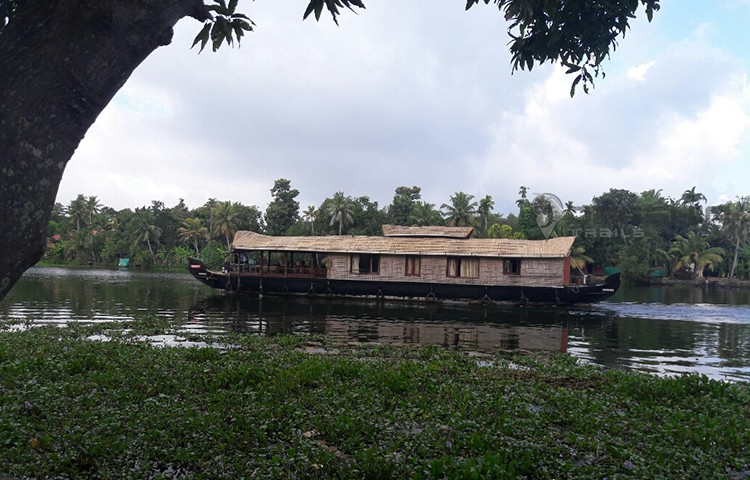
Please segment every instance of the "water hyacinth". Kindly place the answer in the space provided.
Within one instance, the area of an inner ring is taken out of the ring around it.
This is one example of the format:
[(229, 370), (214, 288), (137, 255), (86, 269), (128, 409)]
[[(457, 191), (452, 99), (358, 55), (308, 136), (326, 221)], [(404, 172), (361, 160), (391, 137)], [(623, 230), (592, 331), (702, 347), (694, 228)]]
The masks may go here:
[[(269, 337), (238, 335), (221, 338), (221, 347), (155, 347), (142, 340), (144, 335), (164, 335), (173, 330), (168, 320), (152, 318), (131, 322), (126, 331), (113, 324), (59, 328), (40, 327), (19, 331), (0, 330), (0, 477), (27, 478), (606, 478), (743, 478), (750, 469), (750, 389), (748, 384), (715, 381), (699, 375), (665, 378), (583, 366), (568, 356), (489, 356), (480, 360), (467, 354), (435, 348), (334, 344), (324, 338), (300, 335)], [(205, 346), (218, 344), (209, 334), (190, 339)], [(100, 334), (109, 341), (86, 340)]]

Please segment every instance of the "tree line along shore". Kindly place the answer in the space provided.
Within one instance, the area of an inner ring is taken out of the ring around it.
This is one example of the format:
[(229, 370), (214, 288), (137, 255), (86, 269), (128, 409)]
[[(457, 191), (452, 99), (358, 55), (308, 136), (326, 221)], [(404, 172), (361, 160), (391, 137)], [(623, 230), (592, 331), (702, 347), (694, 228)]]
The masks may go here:
[(549, 195), (533, 196), (525, 186), (520, 187), (515, 211), (506, 214), (498, 213), (491, 195), (480, 197), (461, 191), (455, 193), (439, 206), (422, 200), (420, 186), (397, 187), (390, 205), (381, 206), (367, 196), (353, 197), (339, 191), (319, 204), (302, 209), (297, 199), (299, 191), (293, 188), (290, 181), (282, 178), (275, 181), (271, 191), (272, 199), (265, 209), (227, 200), (210, 199), (202, 206), (192, 209), (181, 200), (171, 208), (156, 200), (146, 206), (116, 210), (101, 204), (97, 197), (80, 195), (67, 205), (56, 204), (50, 220), (48, 248), (44, 263), (117, 265), (120, 258), (129, 258), (132, 266), (176, 268), (184, 264), (187, 257), (196, 255), (212, 267), (221, 265), (236, 230), (248, 230), (273, 235), (382, 235), (382, 224), (473, 226), (478, 237), (541, 239), (547, 237), (573, 235), (578, 237), (572, 254), (574, 274), (602, 274), (612, 269), (620, 270), (625, 278), (642, 282), (704, 284), (709, 276), (715, 285), (746, 286), (750, 273), (750, 197), (743, 196), (720, 205), (707, 205), (705, 196), (693, 187), (684, 191), (680, 198), (665, 197), (656, 189), (636, 193), (620, 189), (611, 189), (593, 198), (590, 204), (578, 206)]

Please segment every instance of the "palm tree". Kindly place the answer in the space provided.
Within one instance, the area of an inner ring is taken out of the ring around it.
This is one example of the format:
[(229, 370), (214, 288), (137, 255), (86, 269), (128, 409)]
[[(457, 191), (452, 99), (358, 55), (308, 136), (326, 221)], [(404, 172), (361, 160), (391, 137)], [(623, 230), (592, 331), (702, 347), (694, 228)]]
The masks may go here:
[(720, 218), (722, 225), (722, 230), (724, 234), (730, 242), (734, 243), (734, 253), (732, 265), (730, 269), (729, 278), (733, 279), (738, 261), (739, 253), (741, 246), (750, 236), (750, 197), (738, 197), (736, 201), (722, 205), (720, 210), (721, 214)]
[(314, 224), (317, 214), (317, 210), (315, 206), (311, 205), (303, 212), (303, 220), (309, 222), (311, 230), (311, 235), (315, 236)]
[(431, 203), (419, 201), (414, 204), (408, 220), (411, 225), (422, 226), (439, 225), (442, 221), (442, 217), (439, 211), (435, 209), (435, 205)]
[(699, 278), (703, 278), (703, 273), (706, 268), (712, 271), (717, 265), (723, 261), (724, 250), (719, 247), (710, 247), (708, 241), (692, 230), (684, 237), (680, 235), (676, 236), (669, 251), (670, 255), (676, 260), (673, 270), (679, 270), (684, 268), (688, 268), (696, 273)]
[(684, 205), (694, 205), (698, 204), (702, 202), (705, 203), (708, 199), (701, 193), (696, 191), (696, 186), (693, 186), (692, 188), (683, 192), (680, 202)]
[(155, 253), (153, 244), (151, 242), (158, 243), (162, 233), (162, 229), (155, 224), (155, 218), (152, 211), (144, 208), (136, 210), (136, 236), (135, 243), (146, 243), (150, 252), (152, 260), (155, 262)]
[(180, 239), (185, 242), (192, 242), (197, 257), (199, 254), (199, 240), (209, 240), (210, 236), (207, 228), (203, 224), (202, 220), (195, 218), (186, 218), (182, 223), (182, 227), (178, 227), (178, 234)]
[(440, 208), (447, 211), (443, 214), (448, 225), (453, 226), (471, 226), (474, 222), (474, 216), (476, 212), (477, 203), (473, 201), (474, 196), (463, 192), (456, 192), (455, 195), (450, 197), (451, 204), (442, 204)]
[(494, 209), (495, 203), (490, 195), (486, 195), (485, 197), (480, 200), (477, 210), (478, 213), (482, 219), (483, 223), (483, 231), (485, 236), (488, 228), (488, 222), (490, 213)]
[(573, 201), (567, 201), (565, 204), (564, 214), (567, 215), (575, 215), (576, 211), (577, 211), (577, 207), (575, 206)]
[(583, 274), (583, 269), (588, 263), (592, 263), (595, 261), (593, 259), (585, 254), (585, 247), (579, 245), (572, 248), (571, 255), (570, 254), (571, 263), (571, 267), (576, 269)]
[(701, 203), (707, 203), (707, 198), (701, 193), (695, 191), (696, 187), (694, 185), (692, 188), (683, 192), (680, 203), (684, 206), (692, 207), (694, 212), (695, 217), (697, 221), (701, 221), (703, 218), (703, 211), (701, 207)]
[(93, 221), (93, 217), (101, 212), (103, 205), (99, 203), (97, 196), (91, 196), (86, 199), (85, 204), (85, 212), (88, 217), (88, 224), (90, 225)]
[(87, 213), (87, 201), (83, 194), (79, 194), (76, 199), (72, 200), (66, 210), (66, 212), (70, 220), (76, 224), (76, 232), (80, 231), (82, 225), (86, 225), (88, 216)]
[(345, 196), (343, 192), (336, 192), (333, 197), (332, 202), (329, 207), (328, 212), (331, 218), (329, 226), (334, 226), (337, 222), (339, 226), (337, 234), (342, 235), (344, 225), (353, 222), (352, 210), (352, 201), (351, 197)]
[(237, 224), (239, 220), (237, 205), (229, 201), (217, 202), (211, 211), (211, 217), (213, 220), (213, 235), (224, 236), (228, 249), (231, 245), (231, 240), (238, 229)]
[(219, 202), (216, 198), (211, 197), (207, 201), (199, 210), (204, 210), (208, 212), (208, 228), (210, 235), (214, 230), (214, 220), (213, 216), (214, 214), (214, 210)]

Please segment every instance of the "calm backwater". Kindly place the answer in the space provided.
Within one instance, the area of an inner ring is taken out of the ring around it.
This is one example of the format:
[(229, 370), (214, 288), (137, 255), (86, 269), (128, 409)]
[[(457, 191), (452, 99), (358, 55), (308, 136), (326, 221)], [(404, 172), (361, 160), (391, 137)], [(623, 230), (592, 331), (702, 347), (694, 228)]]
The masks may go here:
[(479, 352), (514, 351), (566, 351), (587, 362), (615, 368), (633, 369), (660, 374), (699, 372), (718, 379), (750, 381), (750, 291), (683, 287), (624, 287), (609, 301), (595, 305), (570, 308), (526, 308), (492, 305), (487, 307), (454, 303), (427, 304), (415, 302), (289, 297), (266, 297), (262, 299), (219, 294), (195, 281), (188, 273), (159, 273), (125, 270), (79, 269), (37, 267), (29, 270), (0, 306), (0, 319), (17, 324), (65, 324), (72, 321), (89, 322), (126, 321), (149, 314), (174, 320), (181, 326), (176, 335), (152, 340), (189, 345), (189, 333), (233, 331), (269, 335), (280, 333), (320, 333), (338, 341), (398, 344), (433, 344)]

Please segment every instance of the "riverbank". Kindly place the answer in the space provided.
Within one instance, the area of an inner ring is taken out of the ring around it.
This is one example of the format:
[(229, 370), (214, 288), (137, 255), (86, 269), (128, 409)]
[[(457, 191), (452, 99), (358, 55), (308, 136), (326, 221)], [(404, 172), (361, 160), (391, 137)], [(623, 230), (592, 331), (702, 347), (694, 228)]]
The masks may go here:
[[(233, 348), (157, 348), (144, 343), (141, 336), (171, 333), (169, 323), (149, 317), (126, 325), (105, 324), (64, 328), (40, 327), (19, 331), (0, 330), (0, 477), (63, 478), (541, 478), (750, 478), (750, 385), (719, 382), (695, 375), (671, 379), (577, 365), (572, 356), (474, 356), (433, 347), (409, 348), (332, 344), (313, 336), (222, 336), (220, 342)], [(218, 340), (196, 335), (188, 340), (212, 343)]]
[(43, 258), (33, 266), (38, 267), (58, 268), (79, 269), (90, 269), (119, 270), (126, 271), (131, 270), (140, 271), (173, 272), (187, 272), (187, 262), (176, 266), (160, 265), (138, 265), (132, 264), (125, 267), (109, 264), (71, 262), (49, 261)]
[(687, 279), (663, 278), (652, 278), (639, 280), (635, 283), (642, 285), (671, 286), (690, 287), (727, 288), (728, 289), (750, 289), (750, 281), (715, 277), (705, 277), (701, 278)]
[(703, 278), (696, 278), (688, 280), (683, 280), (672, 278), (656, 278), (651, 281), (651, 285), (678, 286), (700, 287), (717, 288), (733, 288), (750, 289), (750, 281), (715, 277), (705, 277)]

